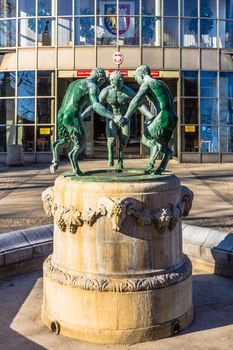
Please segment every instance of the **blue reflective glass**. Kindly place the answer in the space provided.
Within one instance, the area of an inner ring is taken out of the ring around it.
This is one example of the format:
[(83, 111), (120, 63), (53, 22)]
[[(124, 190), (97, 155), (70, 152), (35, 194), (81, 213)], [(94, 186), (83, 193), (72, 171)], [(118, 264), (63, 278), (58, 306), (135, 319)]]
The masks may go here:
[(75, 14), (78, 15), (94, 15), (95, 10), (94, 5), (94, 0), (75, 0)]
[(201, 47), (212, 48), (218, 47), (217, 46), (217, 22), (216, 20), (208, 19), (201, 19), (200, 22), (200, 37)]
[(52, 71), (37, 71), (37, 95), (40, 96), (52, 96), (53, 93), (54, 95), (54, 72)]
[(220, 96), (224, 98), (233, 98), (233, 73), (231, 72), (221, 72), (220, 75)]
[(200, 16), (203, 17), (216, 17), (217, 11), (216, 11), (217, 9), (216, 4), (216, 0), (200, 0)]
[(0, 72), (0, 97), (8, 97), (15, 96), (15, 72)]
[(106, 15), (108, 15), (109, 17), (110, 20), (111, 18), (110, 16), (113, 16), (117, 14), (117, 11), (116, 0), (113, 0), (108, 3), (107, 1), (97, 1), (97, 14)]
[(18, 88), (18, 96), (35, 96), (35, 72), (33, 71), (19, 71), (18, 74), (18, 80), (17, 84)]
[(217, 127), (213, 127), (209, 126), (201, 125), (200, 130), (200, 151), (203, 152), (218, 152), (218, 131)]
[(54, 24), (54, 20), (49, 18), (39, 18), (38, 21), (38, 46), (50, 46), (54, 44), (53, 40), (53, 36), (52, 25)]
[(220, 130), (220, 152), (233, 152), (233, 127), (221, 127)]
[[(117, 17), (113, 16), (109, 17), (104, 17), (100, 16), (102, 17), (97, 17), (97, 22), (96, 35), (97, 45), (116, 45), (117, 43)], [(108, 28), (107, 30), (104, 28)]]
[(181, 0), (181, 16), (193, 17), (197, 17), (198, 14), (197, 9), (198, 8), (198, 4), (197, 0), (191, 0), (193, 1), (187, 0)]
[(233, 48), (233, 21), (221, 21), (219, 22), (220, 36), (220, 47), (223, 48)]
[(212, 125), (216, 125), (218, 122), (218, 100), (216, 99), (211, 99), (201, 98), (200, 101), (200, 110), (201, 124)]
[(227, 99), (229, 100), (224, 99), (220, 99), (220, 121), (221, 125), (233, 125), (233, 99)]
[(182, 71), (181, 74), (181, 92), (182, 96), (198, 96), (198, 72), (196, 71)]
[(59, 16), (66, 15), (72, 15), (72, 0), (57, 0), (57, 13)]
[(0, 0), (0, 18), (9, 17), (16, 17), (16, 0)]
[(118, 34), (118, 44), (121, 45), (139, 45), (139, 18), (137, 17), (119, 17)]
[[(94, 45), (95, 41), (95, 24), (94, 17), (83, 17), (79, 18), (75, 18), (75, 45)], [(97, 34), (98, 36), (98, 32), (97, 30)]]
[(19, 46), (27, 46), (25, 47), (31, 46), (35, 46), (36, 42), (36, 19), (32, 18), (28, 18), (30, 19), (21, 19), (19, 22)]
[(181, 38), (182, 46), (187, 47), (197, 47), (198, 43), (198, 20), (196, 19), (182, 19), (181, 22)]
[(207, 72), (201, 71), (200, 78), (200, 96), (203, 97), (217, 97), (217, 72)]
[(38, 16), (51, 16), (52, 14), (51, 0), (38, 0)]
[(225, 19), (233, 19), (233, 0), (220, 0), (219, 3), (219, 14), (220, 18)]
[(3, 20), (1, 21), (0, 22), (0, 47), (15, 47), (16, 45), (16, 21), (14, 20)]
[(163, 40), (164, 46), (170, 46), (175, 47), (173, 46), (178, 46), (178, 19), (176, 18), (164, 18), (163, 24), (163, 32), (164, 32), (163, 36)]
[(72, 44), (73, 33), (72, 22), (72, 18), (65, 17), (63, 18), (58, 18), (58, 35), (57, 42), (58, 46), (71, 46)]
[(161, 20), (160, 18), (150, 17), (142, 17), (142, 34), (141, 32), (142, 40), (142, 45), (155, 46), (160, 46), (161, 44)]
[(178, 0), (172, 0), (174, 1), (168, 0), (164, 0), (164, 16), (178, 16)]
[(36, 14), (36, 1), (28, 0), (19, 0), (18, 5), (18, 11), (19, 17), (35, 16)]
[(160, 16), (161, 14), (161, 0), (156, 0), (158, 1), (152, 0), (142, 0), (142, 15), (156, 16)]
[(18, 123), (25, 124), (30, 124), (34, 123), (35, 119), (35, 100), (32, 98), (22, 98), (17, 100), (17, 111)]

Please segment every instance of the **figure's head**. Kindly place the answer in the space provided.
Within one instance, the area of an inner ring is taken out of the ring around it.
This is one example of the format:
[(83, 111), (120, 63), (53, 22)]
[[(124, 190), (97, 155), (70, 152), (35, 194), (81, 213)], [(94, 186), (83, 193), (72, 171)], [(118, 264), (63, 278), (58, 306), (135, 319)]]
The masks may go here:
[(115, 71), (111, 73), (109, 79), (111, 85), (113, 89), (120, 91), (122, 88), (124, 83), (124, 79), (123, 74), (119, 71)]
[(137, 83), (141, 85), (144, 81), (145, 76), (150, 75), (150, 69), (149, 67), (145, 65), (141, 65), (141, 66), (137, 68), (134, 75), (135, 79), (137, 82)]
[(106, 79), (106, 74), (104, 69), (96, 67), (97, 68), (92, 69), (91, 74), (90, 76), (92, 77), (96, 77), (96, 81), (98, 86), (102, 86), (105, 83)]

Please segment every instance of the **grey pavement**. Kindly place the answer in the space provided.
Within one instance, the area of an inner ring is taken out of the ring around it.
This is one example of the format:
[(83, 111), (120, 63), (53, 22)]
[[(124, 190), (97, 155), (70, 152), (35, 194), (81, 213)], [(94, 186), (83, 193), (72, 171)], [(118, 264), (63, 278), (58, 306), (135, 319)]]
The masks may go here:
[(0, 283), (0, 302), (1, 306), (0, 319), (0, 350), (14, 350), (18, 349), (31, 350), (53, 349), (65, 350), (165, 350), (231, 350), (233, 342), (233, 280), (199, 271), (194, 271), (193, 282), (193, 295), (195, 316), (192, 325), (176, 336), (162, 340), (131, 345), (97, 345), (83, 342), (52, 334), (48, 330), (41, 321), (40, 316), (42, 301), (42, 281), (41, 272), (33, 273), (18, 277), (12, 278)]
[[(8, 168), (5, 166), (0, 166), (0, 232), (8, 232), (8, 231), (51, 223), (50, 219), (46, 218), (42, 207), (41, 198), (41, 192), (49, 186), (53, 185), (55, 178), (61, 173), (65, 171), (70, 171), (70, 166), (68, 162), (64, 162), (61, 166), (57, 174), (53, 175), (49, 173), (49, 164), (34, 164), (22, 167), (12, 168)], [(215, 228), (220, 230), (233, 231), (233, 164), (180, 164), (173, 159), (169, 164), (168, 170), (173, 171), (176, 175), (180, 177), (182, 184), (186, 185), (192, 189), (195, 195), (192, 211), (187, 221), (190, 224)], [(86, 160), (80, 162), (81, 168), (88, 170), (98, 168), (107, 168), (106, 160)], [(146, 159), (130, 159), (125, 161), (125, 168), (144, 168), (147, 161)]]

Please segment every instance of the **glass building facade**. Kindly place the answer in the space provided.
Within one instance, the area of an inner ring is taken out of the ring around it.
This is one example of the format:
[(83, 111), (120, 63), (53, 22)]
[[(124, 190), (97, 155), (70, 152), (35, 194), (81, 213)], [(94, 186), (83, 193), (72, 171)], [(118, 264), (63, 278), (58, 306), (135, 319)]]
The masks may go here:
[[(183, 162), (224, 162), (233, 161), (233, 0), (36, 0), (0, 0), (0, 161), (5, 161), (8, 148), (11, 144), (22, 144), (25, 154), (25, 159), (29, 161), (42, 161), (51, 159), (50, 147), (56, 136), (56, 115), (68, 84), (75, 79), (84, 77), (95, 66), (103, 67), (107, 74), (114, 69), (122, 69), (126, 75), (125, 83), (137, 91), (138, 87), (133, 78), (134, 71), (141, 64), (149, 65), (155, 76), (165, 81), (172, 90), (179, 120), (179, 124), (172, 140), (172, 147), (176, 156)], [(86, 123), (88, 136), (86, 154), (91, 157), (95, 155), (100, 156), (106, 153), (104, 120), (94, 114)], [(146, 156), (148, 152), (141, 143), (140, 136), (144, 128), (144, 120), (139, 113), (132, 120), (132, 134), (127, 150), (128, 156)], [(124, 58), (123, 63), (118, 67), (113, 62), (112, 56), (115, 51), (121, 51)]]

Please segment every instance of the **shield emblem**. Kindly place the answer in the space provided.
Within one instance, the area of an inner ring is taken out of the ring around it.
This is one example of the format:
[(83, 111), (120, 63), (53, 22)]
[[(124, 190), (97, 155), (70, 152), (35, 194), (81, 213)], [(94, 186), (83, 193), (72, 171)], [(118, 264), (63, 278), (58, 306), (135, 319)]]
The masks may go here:
[(116, 5), (114, 4), (105, 4), (105, 9), (104, 13), (108, 16), (104, 18), (104, 22), (106, 30), (112, 35), (116, 35), (117, 33), (117, 27), (116, 10)]
[(122, 35), (126, 33), (130, 26), (130, 16), (129, 18), (130, 12), (130, 5), (128, 4), (120, 3), (119, 8), (119, 35)]

